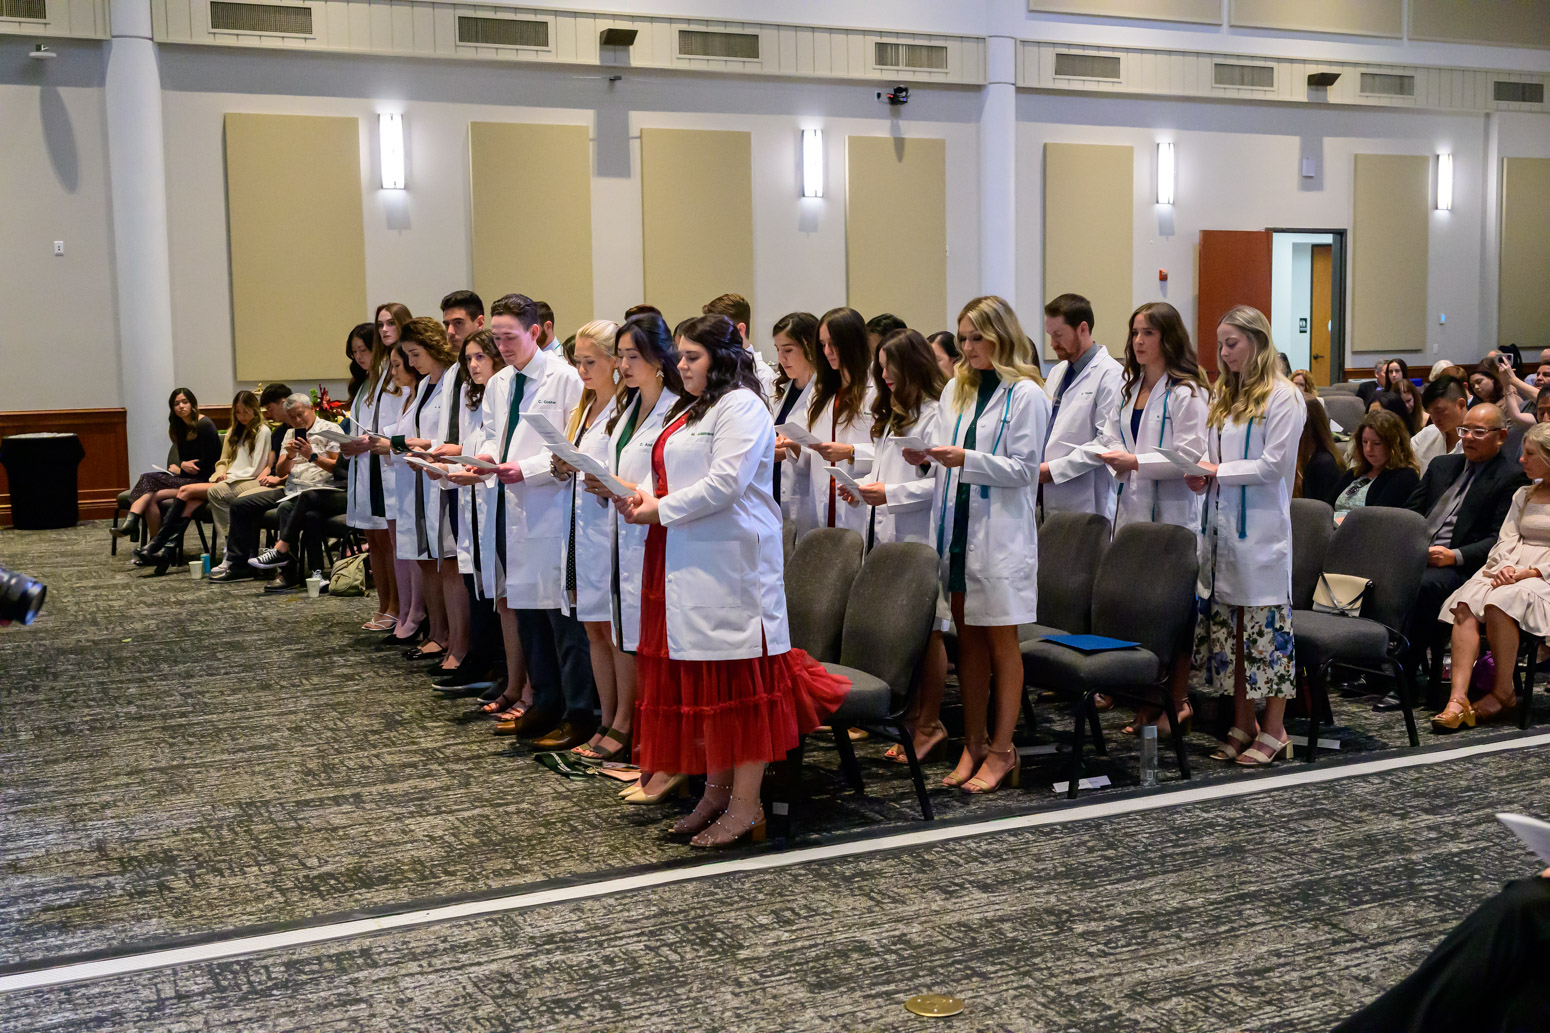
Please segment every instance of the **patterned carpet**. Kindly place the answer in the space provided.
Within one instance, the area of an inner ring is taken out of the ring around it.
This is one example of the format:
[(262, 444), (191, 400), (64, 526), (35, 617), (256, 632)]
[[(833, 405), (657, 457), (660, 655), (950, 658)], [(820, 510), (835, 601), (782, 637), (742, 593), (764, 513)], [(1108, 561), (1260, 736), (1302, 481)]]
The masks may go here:
[[(662, 835), (677, 810), (622, 807), (602, 780), (564, 782), (465, 717), (467, 705), (434, 697), (423, 674), (358, 630), (372, 601), (263, 596), (254, 585), (208, 586), (182, 575), (148, 580), (107, 554), (105, 525), (0, 535), (0, 562), (49, 582), (49, 604), (35, 627), (0, 632), (0, 967), (250, 929), (704, 860)], [(1303, 882), (1340, 870), (1349, 899), (1363, 877), (1395, 892), (1388, 843), (1423, 850), (1425, 906), (1393, 900), (1367, 913), (1405, 929), (1385, 933), (1406, 961), (1482, 893), (1478, 861), (1450, 870), (1447, 857), (1480, 849), (1454, 808), (1480, 789), (1468, 776), (1427, 768), (1395, 777), (1392, 791), (1370, 796), (1375, 779), (1212, 806), (1195, 816), (1116, 819), (1118, 832), (1085, 824), (1016, 837), (953, 846), (577, 905), (549, 919), (533, 912), (307, 952), (52, 992), (77, 1004), (26, 1011), (7, 999), (9, 1028), (115, 1028), (194, 1028), (218, 1013), (233, 1028), (371, 1027), (454, 1028), (904, 1028), (891, 995), (945, 969), (930, 959), (962, 956), (975, 985), (1036, 1025), (986, 1017), (972, 1028), (1158, 1028), (1132, 1007), (1167, 983), (1090, 982), (1095, 957), (1154, 959), (1162, 972), (1196, 970), (1188, 952), (1144, 949), (1172, 920), (1139, 904), (1179, 881), (1250, 891), (1237, 866), (1198, 869), (1200, 843), (1226, 838), (1227, 861), (1260, 855), (1306, 899), (1341, 900)], [(920, 827), (906, 770), (880, 761), (881, 745), (862, 744), (865, 794), (838, 788), (833, 749), (815, 740), (806, 769), (802, 843)], [(934, 789), (939, 821), (954, 822), (1063, 806), (1050, 784), (1065, 777), (1065, 763), (1037, 757), (1021, 788), (980, 800)], [(1335, 700), (1342, 750), (1325, 764), (1403, 745), (1402, 721), (1357, 701)], [(1117, 734), (1127, 715), (1106, 716), (1112, 756), (1088, 765), (1124, 791), (1135, 782), (1135, 743)], [(1308, 794), (1297, 815), (1328, 833), (1305, 848), (1278, 814), (1271, 831), (1243, 826), (1292, 793)], [(1340, 923), (1296, 908), (1260, 951), (1291, 950), (1313, 928), (1327, 938)], [(1215, 740), (1199, 728), (1189, 741), (1199, 784), (1252, 777), (1205, 760)], [(1522, 757), (1504, 779), (1531, 812), (1544, 793)], [(1243, 913), (1236, 907), (1176, 917), (1202, 942), (1208, 929)], [(1005, 947), (966, 947), (1001, 914), (1017, 916)], [(1055, 705), (1041, 705), (1037, 744), (1060, 740), (1069, 721)], [(933, 916), (959, 893), (974, 901), (959, 930)], [(1447, 918), (1412, 935), (1402, 918), (1440, 907)], [(262, 1006), (294, 983), (298, 1011), (288, 1017)], [(1010, 870), (1030, 873), (1008, 898), (995, 880)], [(754, 922), (731, 921), (744, 899), (760, 901)], [(1146, 876), (1138, 895), (1136, 873), (1170, 865), (1175, 852), (1194, 861)], [(687, 1009), (679, 1024), (650, 1009), (678, 1001)], [(1088, 917), (1076, 903), (1095, 891), (1105, 903)], [(1130, 1016), (1102, 1027), (1081, 1025), (1087, 1015)], [(1453, 746), (1493, 735), (1479, 729), (1447, 740)], [(1447, 826), (1436, 842), (1400, 839)], [(1425, 807), (1439, 807), (1436, 823), (1412, 823)], [(1245, 993), (1233, 987), (1219, 1004), (1241, 1007)], [(801, 990), (792, 1011), (770, 995)], [(941, 777), (949, 761), (940, 754), (927, 771)], [(628, 899), (628, 921), (607, 918)], [(557, 959), (541, 972), (529, 957)]]

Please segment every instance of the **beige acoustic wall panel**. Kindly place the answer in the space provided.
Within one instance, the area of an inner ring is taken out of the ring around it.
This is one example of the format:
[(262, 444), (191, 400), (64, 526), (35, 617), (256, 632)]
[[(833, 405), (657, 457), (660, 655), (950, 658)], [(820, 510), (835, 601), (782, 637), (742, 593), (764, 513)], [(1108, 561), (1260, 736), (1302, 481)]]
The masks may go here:
[(1541, 349), (1550, 348), (1550, 158), (1508, 158), (1503, 161), (1499, 294), (1498, 345), (1517, 343), (1532, 363)]
[(339, 378), (347, 372), (339, 343), (352, 324), (370, 318), (366, 294), (360, 132), (357, 118), (243, 114), (225, 115), (227, 195), (236, 380), (303, 382)]
[(590, 132), (588, 126), (470, 122), (471, 229), (474, 288), (487, 303), (507, 293), (521, 293), (550, 304), (556, 314), (556, 332), (562, 340), (594, 318), (593, 293)]
[(646, 301), (662, 310), (669, 326), (700, 313), (704, 303), (726, 292), (742, 294), (755, 308), (755, 323), (760, 326), (769, 321), (757, 316), (759, 300), (754, 297), (751, 138), (749, 132), (660, 129), (641, 130), (641, 179), (643, 222), (643, 276)]
[[(1134, 179), (1133, 149), (1128, 146), (1047, 143), (1045, 147), (1044, 192), (1044, 302), (1064, 293), (1077, 293), (1089, 299), (1094, 309), (1094, 337), (1115, 355), (1123, 355), (1129, 315), (1133, 309)], [(1044, 341), (1042, 307), (1029, 305), (1022, 317), (1025, 329), (1038, 340)]]
[(1351, 298), (1352, 330), (1351, 352), (1407, 352), (1426, 349), (1430, 166), (1432, 158), (1421, 156), (1357, 154), (1355, 160)]
[(1409, 35), (1411, 39), (1482, 43), (1527, 47), (1550, 48), (1550, 3), (1545, 0), (1411, 0)]
[(946, 141), (941, 139), (852, 136), (847, 138), (846, 197), (847, 303), (867, 318), (889, 311), (927, 333), (945, 327), (948, 319), (946, 288)]
[(1404, 0), (1231, 0), (1230, 21), (1233, 26), (1311, 32), (1400, 37), (1403, 31)]
[(1219, 24), (1221, 20), (1221, 6), (1219, 0), (1029, 0), (1028, 7), (1029, 11), (1077, 15), (1098, 16)]

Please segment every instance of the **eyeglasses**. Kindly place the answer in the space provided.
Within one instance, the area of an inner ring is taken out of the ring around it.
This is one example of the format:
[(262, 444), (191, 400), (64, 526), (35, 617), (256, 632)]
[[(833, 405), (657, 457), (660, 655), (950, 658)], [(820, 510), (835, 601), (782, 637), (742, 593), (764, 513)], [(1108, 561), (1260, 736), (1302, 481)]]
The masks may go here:
[(1475, 427), (1461, 427), (1458, 432), (1460, 437), (1464, 437), (1476, 439), (1484, 439), (1494, 434), (1506, 432), (1502, 429), (1481, 428)]

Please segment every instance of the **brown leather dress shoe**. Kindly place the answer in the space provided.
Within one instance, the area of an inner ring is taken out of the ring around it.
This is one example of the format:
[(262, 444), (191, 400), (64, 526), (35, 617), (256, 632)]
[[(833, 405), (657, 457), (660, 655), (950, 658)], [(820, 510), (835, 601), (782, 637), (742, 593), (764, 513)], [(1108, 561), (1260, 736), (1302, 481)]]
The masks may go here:
[(552, 719), (529, 709), (516, 719), (509, 721), (498, 721), (495, 725), (493, 734), (497, 736), (511, 736), (530, 737), (536, 734), (541, 734), (552, 728)]
[(533, 741), (533, 747), (544, 750), (568, 750), (589, 740), (596, 729), (564, 721), (557, 727)]

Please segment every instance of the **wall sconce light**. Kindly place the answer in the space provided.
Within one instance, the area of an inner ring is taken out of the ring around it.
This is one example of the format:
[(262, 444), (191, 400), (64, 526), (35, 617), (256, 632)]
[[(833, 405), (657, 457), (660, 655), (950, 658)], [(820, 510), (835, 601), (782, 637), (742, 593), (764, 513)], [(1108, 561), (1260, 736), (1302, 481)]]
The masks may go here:
[(402, 113), (379, 113), (379, 136), (382, 189), (401, 190), (406, 187), (405, 168), (404, 125)]
[(1438, 153), (1437, 158), (1437, 169), (1435, 209), (1439, 211), (1450, 211), (1453, 203), (1453, 157), (1451, 153)]
[(824, 171), (823, 146), (822, 129), (804, 129), (802, 133), (802, 197), (819, 198), (823, 197)]
[(1161, 205), (1173, 205), (1175, 201), (1176, 168), (1174, 144), (1170, 142), (1160, 142), (1157, 146), (1157, 203)]

